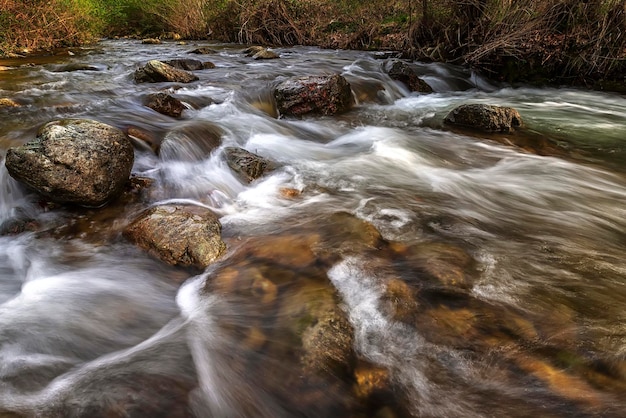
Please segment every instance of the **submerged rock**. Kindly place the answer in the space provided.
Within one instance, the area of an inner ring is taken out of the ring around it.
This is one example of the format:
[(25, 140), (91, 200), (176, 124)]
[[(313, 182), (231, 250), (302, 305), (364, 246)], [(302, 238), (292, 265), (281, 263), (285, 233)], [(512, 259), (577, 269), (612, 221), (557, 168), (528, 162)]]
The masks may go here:
[(56, 72), (64, 72), (85, 71), (97, 71), (101, 70), (97, 67), (91, 65), (79, 63), (70, 63), (72, 64), (67, 64), (59, 67), (54, 70)]
[(7, 152), (5, 164), (12, 177), (54, 202), (96, 207), (105, 204), (121, 192), (130, 175), (134, 159), (134, 151), (130, 140), (121, 130), (97, 121), (84, 119), (64, 119), (47, 123), (39, 130), (36, 140), (19, 147), (11, 148)]
[(376, 396), (383, 398), (392, 398), (393, 396), (390, 374), (388, 370), (382, 367), (371, 364), (364, 364), (359, 365), (354, 372), (354, 378), (355, 382), (354, 389), (356, 396), (361, 399), (367, 399)]
[(140, 83), (143, 82), (172, 82), (189, 83), (198, 80), (199, 78), (190, 72), (176, 68), (163, 62), (156, 60), (150, 60), (144, 67), (137, 69), (134, 76), (136, 81)]
[(142, 248), (150, 252), (169, 264), (205, 268), (219, 258), (226, 247), (221, 238), (221, 225), (214, 213), (207, 209), (197, 206), (168, 205), (154, 207), (144, 212), (130, 224), (124, 231), (124, 236)]
[(193, 54), (204, 55), (213, 54), (217, 53), (217, 51), (208, 47), (200, 47), (188, 52), (188, 53)]
[(424, 242), (409, 246), (395, 242), (390, 246), (396, 254), (400, 256), (399, 262), (421, 277), (421, 280), (428, 281), (435, 286), (451, 290), (468, 289), (473, 285), (476, 274), (476, 262), (472, 256), (463, 249), (454, 245), (440, 242)]
[(241, 148), (235, 147), (228, 147), (224, 149), (224, 153), (228, 166), (241, 178), (246, 182), (251, 182), (261, 177), (268, 171), (270, 171), (275, 168), (274, 164), (270, 161), (262, 157)]
[(38, 230), (40, 226), (36, 220), (27, 218), (10, 218), (0, 223), (0, 236), (17, 235), (26, 232), (33, 232)]
[(221, 145), (223, 131), (216, 125), (207, 121), (195, 120), (189, 122), (170, 131), (166, 134), (159, 148), (159, 156), (164, 160), (197, 161), (204, 159), (215, 149)]
[(344, 77), (338, 74), (330, 76), (313, 76), (288, 79), (277, 86), (274, 91), (274, 97), (277, 103), (279, 113), (283, 115), (300, 116), (311, 113), (312, 114), (331, 115), (341, 113), (350, 109), (353, 103), (352, 93), (350, 85)]
[(185, 107), (181, 101), (177, 99), (166, 93), (161, 92), (149, 95), (146, 100), (145, 105), (159, 113), (170, 116), (175, 117), (180, 117)]
[(278, 319), (278, 329), (287, 329), (297, 339), (301, 342), (301, 350), (300, 362), (304, 375), (350, 376), (355, 367), (356, 356), (354, 349), (354, 331), (345, 312), (340, 308), (340, 300), (334, 289), (329, 283), (312, 282), (302, 282), (287, 293), (279, 310)]
[(389, 76), (394, 80), (399, 81), (406, 85), (409, 90), (413, 92), (428, 93), (432, 93), (433, 91), (431, 87), (423, 80), (419, 78), (415, 71), (406, 63), (402, 61), (395, 61), (388, 71)]
[(504, 107), (482, 104), (465, 104), (454, 109), (444, 118), (444, 123), (451, 125), (487, 132), (495, 132), (510, 133), (516, 128), (522, 126), (522, 119), (517, 110), (509, 107)]

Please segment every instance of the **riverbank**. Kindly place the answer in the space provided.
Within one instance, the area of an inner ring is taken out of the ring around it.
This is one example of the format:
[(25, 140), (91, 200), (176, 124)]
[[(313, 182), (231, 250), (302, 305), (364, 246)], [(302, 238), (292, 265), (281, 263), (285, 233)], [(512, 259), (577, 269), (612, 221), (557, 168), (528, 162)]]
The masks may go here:
[(323, 0), (281, 1), (277, 0), (165, 0), (127, 1), (123, 7), (114, 1), (97, 2), (72, 0), (33, 1), (34, 6), (26, 10), (13, 0), (0, 0), (0, 19), (5, 29), (0, 34), (0, 52), (11, 53), (83, 44), (104, 36), (167, 37), (174, 33), (181, 38), (273, 46), (304, 45), (335, 49), (380, 50), (396, 50), (404, 58), (428, 62), (443, 62), (467, 66), (494, 80), (539, 85), (567, 85), (622, 92), (626, 92), (626, 2), (622, 0), (539, 0), (522, 4), (510, 1), (401, 0), (381, 1), (344, 0), (331, 2)]

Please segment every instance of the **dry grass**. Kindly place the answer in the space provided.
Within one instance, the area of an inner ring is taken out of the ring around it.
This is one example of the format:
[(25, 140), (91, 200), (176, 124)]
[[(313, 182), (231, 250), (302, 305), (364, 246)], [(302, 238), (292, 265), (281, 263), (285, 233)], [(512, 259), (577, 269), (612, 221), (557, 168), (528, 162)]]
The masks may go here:
[[(19, 48), (42, 48), (83, 43), (95, 27), (85, 28), (85, 10), (76, 10), (81, 4), (100, 9), (99, 19), (104, 19), (109, 28), (137, 33), (176, 32), (186, 38), (205, 38), (249, 44), (288, 45), (316, 45), (332, 48), (361, 49), (393, 49), (402, 51), (406, 57), (454, 62), (468, 65), (509, 81), (534, 77), (553, 82), (585, 82), (602, 78), (622, 79), (626, 71), (626, 0), (300, 0), (128, 0), (120, 10), (118, 0), (0, 0), (0, 51)], [(117, 10), (118, 15), (104, 14), (102, 10)]]
[(56, 0), (48, 1), (26, 0), (0, 0), (0, 52), (7, 52), (19, 50), (35, 50), (63, 46), (78, 45), (90, 40), (88, 33), (86, 33), (81, 21), (77, 20), (74, 12), (61, 2)]

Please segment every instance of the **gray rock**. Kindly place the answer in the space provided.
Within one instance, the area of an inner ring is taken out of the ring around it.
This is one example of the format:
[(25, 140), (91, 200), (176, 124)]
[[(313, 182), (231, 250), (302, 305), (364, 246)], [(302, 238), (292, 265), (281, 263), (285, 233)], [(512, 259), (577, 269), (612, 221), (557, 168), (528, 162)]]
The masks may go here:
[(510, 133), (516, 128), (522, 126), (522, 119), (517, 110), (509, 107), (501, 107), (483, 104), (465, 104), (454, 109), (444, 118), (444, 123), (451, 125), (487, 132), (493, 132)]
[(279, 113), (283, 115), (300, 116), (311, 113), (312, 114), (331, 115), (341, 113), (350, 109), (353, 103), (351, 87), (347, 80), (342, 75), (332, 75), (330, 76), (313, 76), (289, 79), (279, 84), (274, 91), (274, 97), (277, 103)]
[(198, 80), (198, 77), (191, 73), (191, 72), (179, 69), (160, 61), (156, 60), (151, 60), (146, 65), (135, 72), (135, 80), (138, 82), (172, 82), (189, 83)]
[(221, 238), (221, 225), (217, 217), (209, 210), (199, 206), (165, 205), (151, 208), (144, 212), (125, 229), (124, 236), (140, 247), (155, 255), (165, 262), (173, 265), (192, 266), (205, 268), (219, 258), (226, 247)]
[(134, 159), (134, 151), (130, 141), (124, 133), (116, 128), (97, 121), (84, 119), (64, 119), (48, 123), (40, 129), (35, 140), (19, 147), (11, 148), (7, 152), (5, 164), (10, 175), (52, 201), (62, 203), (69, 203), (92, 207), (97, 207), (106, 203), (121, 192), (130, 175)]

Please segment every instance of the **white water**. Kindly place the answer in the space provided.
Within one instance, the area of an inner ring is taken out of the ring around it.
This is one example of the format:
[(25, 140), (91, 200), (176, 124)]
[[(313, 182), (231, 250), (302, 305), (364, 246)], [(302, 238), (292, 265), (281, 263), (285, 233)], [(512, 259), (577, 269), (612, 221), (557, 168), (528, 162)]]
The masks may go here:
[[(388, 401), (394, 416), (438, 417), (543, 416), (621, 416), (626, 385), (626, 263), (622, 260), (626, 244), (626, 182), (623, 167), (626, 108), (618, 95), (567, 89), (545, 89), (500, 87), (462, 69), (435, 64), (415, 64), (436, 92), (431, 95), (413, 95), (382, 72), (382, 62), (363, 52), (293, 48), (282, 50), (280, 60), (257, 62), (244, 57), (236, 45), (216, 45), (220, 53), (200, 58), (214, 61), (217, 69), (199, 71), (200, 81), (176, 90), (165, 84), (137, 85), (131, 79), (135, 67), (151, 58), (186, 57), (186, 48), (172, 44), (149, 47), (130, 41), (111, 41), (71, 59), (98, 66), (103, 71), (59, 73), (55, 62), (0, 73), (0, 97), (12, 97), (25, 105), (18, 109), (0, 110), (0, 152), (33, 139), (37, 126), (58, 117), (91, 117), (122, 128), (136, 126), (160, 139), (175, 138), (174, 146), (157, 156), (146, 147), (137, 147), (134, 173), (155, 179), (145, 206), (168, 202), (185, 202), (212, 208), (220, 217), (226, 237), (235, 238), (317, 232), (333, 233), (329, 215), (345, 211), (373, 224), (386, 240), (411, 245), (435, 243), (462, 249), (475, 262), (468, 289), (442, 289), (423, 278), (419, 254), (399, 258), (382, 252), (343, 257), (325, 270), (355, 331), (356, 355), (389, 371), (397, 399)], [(24, 416), (165, 416), (240, 417), (343, 416), (354, 382), (341, 378), (299, 386), (297, 357), (290, 350), (252, 348), (242, 342), (252, 329), (259, 329), (272, 347), (286, 344), (280, 311), (257, 306), (254, 300), (208, 288), (205, 284), (229, 266), (244, 268), (235, 244), (217, 266), (200, 275), (165, 266), (115, 234), (103, 244), (97, 232), (62, 235), (75, 213), (40, 205), (37, 197), (11, 179), (3, 165), (0, 169), (0, 220), (35, 219), (40, 231), (0, 237), (0, 409)], [(255, 107), (254, 102), (270, 102), (271, 87), (287, 76), (341, 72), (352, 84), (359, 102), (353, 111), (337, 117), (308, 117), (301, 120), (276, 119)], [(528, 133), (546, 139), (557, 152), (534, 154), (510, 144), (441, 129), (441, 119), (455, 106), (467, 102), (514, 106), (521, 112)], [(282, 164), (279, 170), (252, 185), (242, 184), (222, 159), (221, 148), (236, 145)], [(402, 279), (418, 290), (419, 312), (415, 324), (396, 321), (380, 309), (384, 290), (391, 277)], [(164, 87), (190, 105), (181, 121), (160, 115), (140, 105), (144, 95)], [(222, 131), (222, 145), (208, 156), (192, 143), (211, 125)], [(351, 416), (383, 416), (386, 401), (377, 401), (376, 408), (357, 407)], [(128, 221), (126, 213), (109, 224), (111, 230)], [(467, 330), (460, 324), (473, 323), (487, 317), (485, 324)], [(295, 277), (317, 274), (292, 266)], [(301, 193), (295, 200), (281, 193), (286, 188)], [(511, 313), (515, 327), (497, 321)]]

